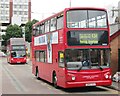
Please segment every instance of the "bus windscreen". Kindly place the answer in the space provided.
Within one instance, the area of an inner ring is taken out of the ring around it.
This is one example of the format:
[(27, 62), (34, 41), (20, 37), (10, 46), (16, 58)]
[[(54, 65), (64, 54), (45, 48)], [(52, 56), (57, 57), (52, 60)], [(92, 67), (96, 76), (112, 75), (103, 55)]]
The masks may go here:
[(107, 16), (105, 11), (95, 10), (71, 10), (67, 12), (67, 27), (70, 28), (107, 28), (107, 17), (106, 19)]

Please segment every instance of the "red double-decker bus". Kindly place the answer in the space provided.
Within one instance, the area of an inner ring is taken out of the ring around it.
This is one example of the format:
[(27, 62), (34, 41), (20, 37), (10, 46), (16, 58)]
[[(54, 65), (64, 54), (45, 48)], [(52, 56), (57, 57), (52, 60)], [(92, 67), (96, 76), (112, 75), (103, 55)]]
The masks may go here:
[(59, 87), (68, 88), (78, 87), (91, 86), (108, 86), (112, 84), (111, 79), (110, 58), (110, 46), (109, 27), (107, 13), (105, 9), (99, 8), (66, 8), (65, 10), (46, 19), (33, 25), (32, 47), (32, 72), (37, 78), (41, 78), (50, 82), (53, 83), (54, 87), (61, 86)]
[(24, 63), (25, 64), (27, 60), (26, 51), (26, 44), (24, 38), (10, 38), (7, 43), (7, 62), (10, 63), (15, 63), (13, 64), (18, 63)]

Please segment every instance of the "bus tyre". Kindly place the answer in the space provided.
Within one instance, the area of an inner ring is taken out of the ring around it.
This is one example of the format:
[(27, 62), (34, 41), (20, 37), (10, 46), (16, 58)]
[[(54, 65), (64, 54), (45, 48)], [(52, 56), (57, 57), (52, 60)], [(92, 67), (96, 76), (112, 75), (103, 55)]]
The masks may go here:
[(53, 85), (56, 89), (58, 87), (57, 84), (57, 77), (55, 72), (53, 75)]

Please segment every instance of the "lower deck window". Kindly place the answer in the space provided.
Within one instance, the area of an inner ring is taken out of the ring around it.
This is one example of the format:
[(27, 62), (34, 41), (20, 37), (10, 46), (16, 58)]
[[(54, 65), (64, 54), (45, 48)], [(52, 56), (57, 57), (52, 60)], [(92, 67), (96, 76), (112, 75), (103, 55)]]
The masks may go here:
[(35, 60), (38, 62), (46, 62), (46, 52), (45, 51), (41, 51), (37, 50), (36, 52), (35, 50)]
[(75, 64), (77, 64), (81, 63), (82, 65), (82, 67), (83, 69), (88, 68), (99, 68), (99, 66), (103, 67), (106, 68), (104, 67), (109, 67), (110, 61), (110, 50), (108, 49), (67, 49), (65, 52), (65, 60), (66, 64), (71, 65), (71, 67), (74, 67)]

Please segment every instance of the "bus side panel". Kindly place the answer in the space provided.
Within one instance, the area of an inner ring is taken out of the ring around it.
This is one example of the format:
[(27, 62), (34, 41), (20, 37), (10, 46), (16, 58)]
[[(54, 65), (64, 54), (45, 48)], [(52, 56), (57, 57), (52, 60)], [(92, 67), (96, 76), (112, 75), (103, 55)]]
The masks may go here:
[(34, 59), (32, 57), (32, 72), (35, 76), (36, 72), (36, 67)]
[(65, 73), (65, 68), (60, 66), (59, 61), (59, 55), (58, 57), (59, 52), (64, 52), (65, 47), (64, 44), (65, 43), (64, 40), (65, 39), (64, 36), (64, 29), (60, 30), (59, 29), (59, 34), (58, 38), (59, 36), (58, 44), (55, 49), (56, 51), (55, 52), (56, 56), (54, 57), (57, 57), (57, 63), (54, 63), (58, 66), (56, 66), (57, 72), (56, 76), (57, 74), (57, 81), (58, 79), (57, 85), (63, 87), (65, 86), (66, 77), (64, 76), (66, 76)]

